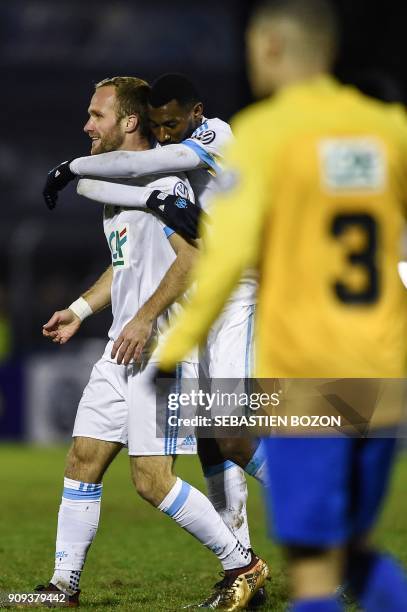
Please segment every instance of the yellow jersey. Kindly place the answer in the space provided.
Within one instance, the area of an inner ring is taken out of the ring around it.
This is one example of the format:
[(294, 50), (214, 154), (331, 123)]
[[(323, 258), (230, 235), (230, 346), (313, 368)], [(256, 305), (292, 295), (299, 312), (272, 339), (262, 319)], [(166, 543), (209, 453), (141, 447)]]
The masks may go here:
[(401, 377), (405, 374), (407, 294), (398, 276), (397, 265), (400, 258), (407, 198), (407, 118), (401, 106), (387, 104), (368, 98), (352, 87), (343, 86), (329, 76), (322, 75), (284, 88), (270, 100), (250, 106), (238, 115), (232, 125), (236, 138), (225, 155), (226, 171), (220, 181), (221, 191), (213, 207), (213, 223), (204, 236), (204, 250), (195, 269), (197, 289), (164, 346), (161, 355), (161, 366), (168, 370), (196, 343), (202, 341), (244, 268), (257, 263), (260, 273), (256, 337), (257, 377)]

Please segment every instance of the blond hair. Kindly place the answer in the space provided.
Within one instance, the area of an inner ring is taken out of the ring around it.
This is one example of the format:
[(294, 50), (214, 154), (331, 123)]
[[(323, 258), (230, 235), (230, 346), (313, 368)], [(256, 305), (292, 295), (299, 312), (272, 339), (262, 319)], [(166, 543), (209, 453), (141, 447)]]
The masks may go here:
[(139, 118), (141, 135), (148, 137), (150, 133), (149, 124), (149, 120), (147, 110), (147, 105), (150, 92), (150, 85), (145, 81), (136, 77), (124, 76), (114, 76), (116, 77), (107, 78), (99, 82), (95, 85), (95, 89), (107, 86), (113, 86), (116, 91), (116, 112), (118, 120), (130, 115), (137, 115)]

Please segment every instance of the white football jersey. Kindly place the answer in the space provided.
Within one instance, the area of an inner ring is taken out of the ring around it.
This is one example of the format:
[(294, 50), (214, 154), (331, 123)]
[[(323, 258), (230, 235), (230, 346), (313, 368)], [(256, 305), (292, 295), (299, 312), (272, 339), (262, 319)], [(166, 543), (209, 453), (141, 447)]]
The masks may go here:
[[(176, 256), (167, 238), (174, 232), (152, 214), (144, 209), (125, 208), (106, 204), (104, 208), (104, 228), (106, 239), (112, 256), (113, 276), (111, 295), (113, 321), (109, 333), (110, 340), (116, 340), (126, 323), (130, 321), (141, 307), (155, 291)], [(185, 175), (142, 177), (126, 182), (134, 185), (150, 187), (164, 192), (189, 198), (194, 202), (194, 194)], [(157, 346), (170, 321), (179, 309), (177, 302), (158, 317), (152, 338), (145, 350), (145, 356), (149, 355), (152, 361)]]
[[(210, 204), (217, 187), (216, 177), (221, 171), (222, 149), (233, 137), (230, 125), (219, 118), (208, 119), (204, 117), (202, 123), (188, 139), (184, 140), (182, 144), (187, 146), (197, 153), (201, 160), (207, 166), (188, 172), (187, 174), (198, 204), (210, 215)], [(234, 303), (239, 302), (250, 306), (256, 302), (257, 284), (257, 275), (255, 271), (247, 271), (242, 277), (236, 289), (226, 303)]]

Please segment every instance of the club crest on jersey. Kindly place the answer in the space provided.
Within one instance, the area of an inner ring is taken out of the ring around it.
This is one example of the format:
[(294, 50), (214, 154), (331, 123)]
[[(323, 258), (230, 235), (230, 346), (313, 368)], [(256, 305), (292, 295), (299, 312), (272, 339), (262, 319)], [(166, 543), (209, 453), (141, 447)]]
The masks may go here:
[(175, 202), (175, 206), (176, 206), (179, 208), (186, 208), (187, 206), (187, 201), (183, 198), (178, 197)]
[(188, 188), (183, 181), (179, 181), (175, 184), (173, 192), (175, 196), (179, 196), (183, 198), (187, 198), (189, 197), (189, 193)]
[(109, 245), (112, 255), (112, 266), (123, 269), (129, 267), (129, 248), (128, 244), (129, 234), (129, 224), (126, 223), (122, 225), (117, 229), (111, 232), (109, 239)]
[(215, 140), (216, 134), (213, 130), (207, 130), (205, 131), (192, 136), (194, 137), (193, 138), (200, 141), (203, 144), (207, 145), (211, 143)]
[(379, 191), (384, 188), (386, 177), (386, 168), (384, 152), (379, 142), (371, 138), (334, 138), (320, 140), (319, 151), (322, 185), (327, 191), (351, 191), (356, 190)]

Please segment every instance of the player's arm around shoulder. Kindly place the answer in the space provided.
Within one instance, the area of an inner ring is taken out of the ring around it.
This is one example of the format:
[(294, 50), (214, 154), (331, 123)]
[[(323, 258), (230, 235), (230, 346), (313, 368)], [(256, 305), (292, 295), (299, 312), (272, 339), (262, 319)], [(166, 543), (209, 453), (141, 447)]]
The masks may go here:
[(105, 178), (137, 178), (155, 173), (164, 174), (193, 170), (199, 167), (200, 159), (194, 152), (180, 144), (170, 144), (164, 147), (158, 147), (143, 151), (113, 151), (96, 155), (72, 159), (68, 167), (72, 175)]

